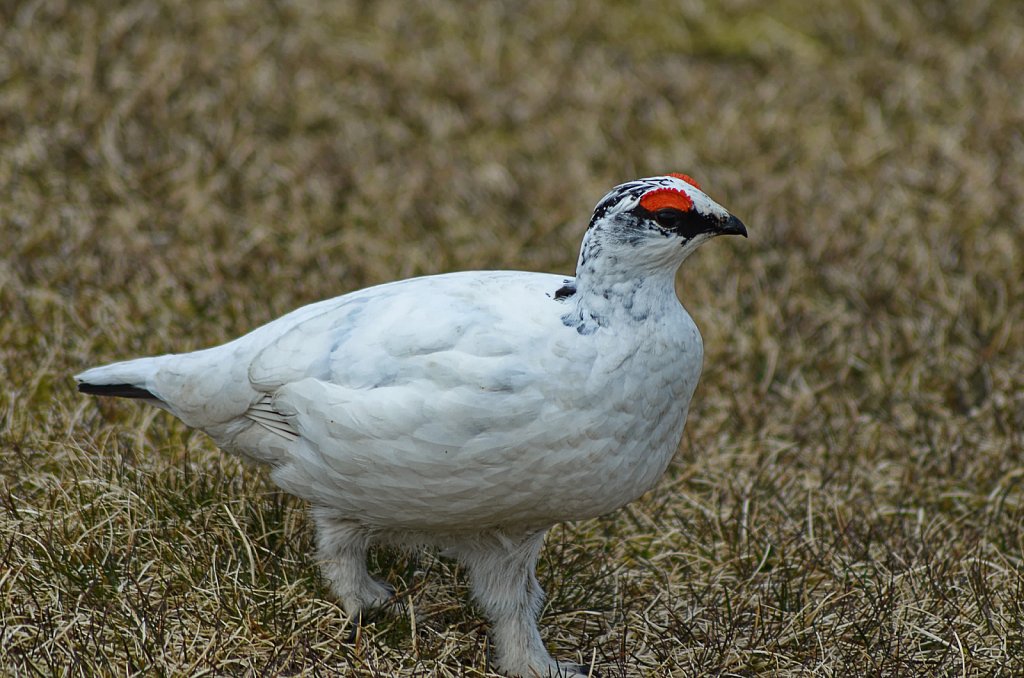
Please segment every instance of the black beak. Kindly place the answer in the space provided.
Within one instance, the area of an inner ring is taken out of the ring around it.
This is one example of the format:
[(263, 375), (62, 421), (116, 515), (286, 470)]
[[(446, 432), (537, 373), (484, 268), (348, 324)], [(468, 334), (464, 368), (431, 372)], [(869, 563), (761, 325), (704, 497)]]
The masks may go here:
[(724, 234), (741, 235), (746, 238), (748, 235), (746, 227), (739, 219), (734, 216), (730, 215), (728, 219), (718, 230), (718, 234)]

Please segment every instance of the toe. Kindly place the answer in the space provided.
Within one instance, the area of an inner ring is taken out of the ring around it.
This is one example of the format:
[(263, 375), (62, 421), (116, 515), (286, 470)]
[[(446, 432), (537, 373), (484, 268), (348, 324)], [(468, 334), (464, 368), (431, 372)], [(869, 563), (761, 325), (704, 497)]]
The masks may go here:
[(382, 616), (392, 613), (394, 609), (402, 605), (402, 599), (397, 594), (396, 589), (385, 581), (375, 579), (373, 590), (365, 591), (361, 596), (349, 598), (351, 605), (343, 605), (347, 616), (352, 620), (352, 628), (348, 640), (350, 642), (354, 641), (359, 626), (372, 624)]
[(383, 580), (375, 579), (375, 583), (381, 588), (374, 602), (376, 607), (382, 607), (393, 604), (397, 601), (397, 593), (395, 587)]

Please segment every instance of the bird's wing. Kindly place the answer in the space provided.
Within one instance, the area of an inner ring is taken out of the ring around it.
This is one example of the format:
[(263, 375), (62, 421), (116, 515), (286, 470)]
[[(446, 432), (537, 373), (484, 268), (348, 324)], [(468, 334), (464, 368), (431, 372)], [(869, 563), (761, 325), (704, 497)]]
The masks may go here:
[(532, 473), (552, 472), (542, 451), (568, 446), (568, 438), (587, 428), (576, 399), (580, 384), (587, 379), (593, 358), (580, 344), (580, 334), (560, 320), (566, 306), (552, 297), (565, 279), (546, 275), (495, 273), (421, 279), (416, 286), (390, 285), (360, 299), (356, 294), (347, 306), (303, 321), (268, 345), (253, 361), (248, 372), (253, 386), (271, 397), (250, 409), (249, 417), (282, 436), (295, 436), (291, 460), (275, 471), (275, 480), (288, 490), (314, 500), (319, 496), (336, 504), (341, 496), (366, 510), (379, 505), (363, 495), (376, 492), (378, 499), (392, 492), (398, 504), (422, 494), (424, 503), (443, 496), (456, 503), (464, 496), (485, 497), (488, 483), (506, 488), (529, 480), (508, 475), (509, 468), (526, 468)]
[[(560, 321), (566, 305), (554, 299), (554, 293), (566, 279), (553, 275), (502, 271), (447, 274), (397, 282), (352, 293), (290, 324), (278, 322), (284, 331), (263, 332), (262, 347), (248, 363), (249, 385), (263, 396), (254, 400), (244, 417), (283, 437), (298, 437), (300, 424), (283, 414), (270, 399), (287, 401), (282, 392), (294, 392), (294, 385), (311, 379), (333, 388), (331, 401), (335, 409), (350, 408), (368, 413), (364, 421), (372, 423), (374, 408), (386, 409), (403, 400), (413, 406), (420, 400), (455, 399), (498, 393), (511, 401), (502, 404), (530, 415), (526, 406), (531, 387), (551, 381), (549, 361), (561, 362), (571, 350), (564, 344), (575, 341), (578, 335)], [(454, 411), (435, 414), (435, 420), (456, 420), (464, 414), (455, 400), (447, 401)], [(465, 444), (461, 431), (448, 431), (448, 446)], [(412, 432), (413, 445), (429, 443), (431, 434)], [(420, 425), (405, 419), (395, 423), (408, 434)], [(306, 417), (329, 416), (323, 409), (309, 409)], [(372, 438), (390, 438), (384, 431), (367, 431)], [(359, 437), (357, 426), (346, 435), (354, 439)]]

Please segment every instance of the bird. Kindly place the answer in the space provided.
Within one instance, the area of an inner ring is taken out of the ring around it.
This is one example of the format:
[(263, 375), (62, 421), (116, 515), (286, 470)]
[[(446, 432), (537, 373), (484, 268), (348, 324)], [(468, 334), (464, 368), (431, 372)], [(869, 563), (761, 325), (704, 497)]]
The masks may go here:
[(524, 271), (462, 271), (412, 278), (374, 286), (301, 307), (230, 342), (204, 350), (135, 359), (88, 369), (74, 377), (81, 393), (137, 399), (168, 411), (188, 426), (206, 432), (220, 449), (265, 465), (278, 488), (309, 502), (320, 571), (346, 615), (357, 622), (395, 603), (395, 588), (367, 572), (367, 552), (373, 544), (436, 548), (464, 565), (472, 598), (490, 624), (490, 667), (508, 676), (583, 676), (590, 667), (551, 658), (537, 626), (544, 595), (535, 572), (546, 532), (559, 523), (598, 517), (626, 505), (654, 487), (676, 452), (703, 365), (701, 333), (677, 296), (674, 279), (682, 262), (702, 244), (720, 234), (748, 235), (743, 223), (708, 196), (690, 175), (671, 173), (618, 184), (597, 203), (582, 240), (574, 276)]

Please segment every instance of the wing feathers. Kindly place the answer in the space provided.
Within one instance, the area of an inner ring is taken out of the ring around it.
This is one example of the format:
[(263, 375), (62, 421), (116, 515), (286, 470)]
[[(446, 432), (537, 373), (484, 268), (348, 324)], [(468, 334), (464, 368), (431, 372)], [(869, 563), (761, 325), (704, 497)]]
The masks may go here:
[(273, 408), (269, 393), (255, 403), (246, 411), (244, 416), (256, 423), (268, 431), (276, 434), (290, 441), (297, 440), (299, 436), (297, 432), (282, 414)]

